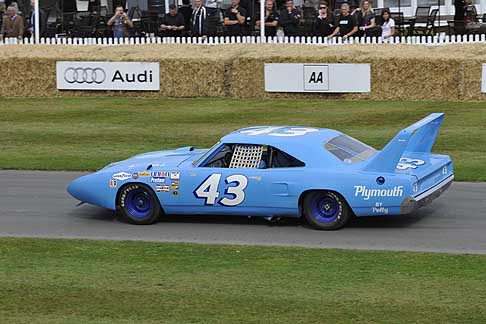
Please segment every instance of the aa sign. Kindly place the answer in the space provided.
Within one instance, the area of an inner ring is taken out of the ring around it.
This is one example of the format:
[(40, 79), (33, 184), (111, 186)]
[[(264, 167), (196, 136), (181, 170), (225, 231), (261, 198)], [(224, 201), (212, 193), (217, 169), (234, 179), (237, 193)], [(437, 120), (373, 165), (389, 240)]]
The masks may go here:
[(265, 91), (270, 92), (311, 92), (344, 93), (369, 93), (371, 90), (371, 81), (370, 64), (337, 64), (315, 63), (273, 63), (264, 65)]
[(304, 91), (329, 91), (329, 65), (304, 65)]

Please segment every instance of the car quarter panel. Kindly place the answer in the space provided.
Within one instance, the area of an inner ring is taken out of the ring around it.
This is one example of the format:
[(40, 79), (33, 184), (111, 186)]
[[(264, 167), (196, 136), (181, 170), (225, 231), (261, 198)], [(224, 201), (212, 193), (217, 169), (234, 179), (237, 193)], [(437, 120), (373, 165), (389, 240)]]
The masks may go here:
[(330, 190), (339, 193), (346, 201), (356, 216), (384, 215), (391, 214), (400, 214), (400, 205), (405, 197), (412, 195), (413, 185), (413, 181), (411, 177), (405, 175), (393, 174), (383, 174), (362, 172), (357, 170), (324, 171), (317, 169), (315, 170), (309, 170), (308, 175), (302, 182), (306, 184), (297, 190), (303, 191), (312, 190)]

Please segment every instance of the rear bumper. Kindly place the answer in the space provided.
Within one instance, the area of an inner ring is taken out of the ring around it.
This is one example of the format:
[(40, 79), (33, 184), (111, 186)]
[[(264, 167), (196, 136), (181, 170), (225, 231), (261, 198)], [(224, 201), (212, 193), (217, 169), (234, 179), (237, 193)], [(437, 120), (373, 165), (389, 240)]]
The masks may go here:
[(414, 211), (419, 208), (424, 206), (432, 202), (436, 198), (440, 196), (445, 190), (447, 190), (452, 183), (454, 178), (454, 174), (445, 179), (441, 182), (422, 193), (414, 197), (410, 196), (405, 199), (402, 203), (400, 207), (400, 214), (408, 214)]

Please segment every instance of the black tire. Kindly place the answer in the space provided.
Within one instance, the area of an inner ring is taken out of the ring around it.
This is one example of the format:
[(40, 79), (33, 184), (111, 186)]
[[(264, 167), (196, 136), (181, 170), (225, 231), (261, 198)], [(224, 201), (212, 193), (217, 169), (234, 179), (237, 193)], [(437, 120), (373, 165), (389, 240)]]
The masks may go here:
[(345, 200), (338, 194), (328, 191), (315, 191), (309, 193), (304, 197), (303, 204), (303, 213), (305, 218), (312, 227), (319, 230), (335, 230), (343, 227), (350, 219), (350, 213), (349, 208)]
[(151, 188), (144, 184), (132, 183), (121, 188), (117, 198), (117, 211), (120, 217), (133, 224), (140, 225), (146, 225), (155, 223), (160, 218), (161, 208), (157, 197), (154, 193)]

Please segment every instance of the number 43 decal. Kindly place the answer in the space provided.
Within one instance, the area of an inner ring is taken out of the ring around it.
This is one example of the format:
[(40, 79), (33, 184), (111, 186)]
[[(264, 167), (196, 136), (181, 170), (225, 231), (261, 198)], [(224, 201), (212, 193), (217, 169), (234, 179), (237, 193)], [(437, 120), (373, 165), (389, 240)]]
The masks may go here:
[[(232, 175), (225, 178), (225, 183), (228, 185), (224, 193), (234, 196), (231, 198), (223, 197), (218, 203), (225, 206), (236, 206), (240, 204), (244, 201), (245, 197), (244, 189), (248, 186), (248, 180), (245, 176), (241, 175)], [(206, 199), (205, 204), (208, 205), (214, 205), (216, 201), (220, 194), (218, 191), (218, 186), (221, 179), (222, 174), (212, 174), (194, 191), (194, 195), (198, 198)], [(228, 186), (233, 183), (237, 185)]]

